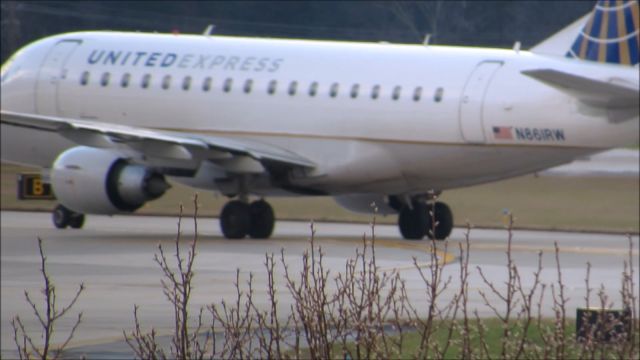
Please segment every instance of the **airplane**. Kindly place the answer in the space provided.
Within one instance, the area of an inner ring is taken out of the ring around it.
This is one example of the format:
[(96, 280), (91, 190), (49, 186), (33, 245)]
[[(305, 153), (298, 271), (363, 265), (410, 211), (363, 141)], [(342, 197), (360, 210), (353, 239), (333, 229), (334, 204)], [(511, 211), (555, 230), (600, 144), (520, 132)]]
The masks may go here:
[(266, 196), (332, 196), (342, 207), (370, 214), (374, 203), (380, 214), (397, 214), (400, 233), (407, 239), (447, 239), (454, 225), (452, 210), (437, 198), (443, 191), (525, 175), (615, 147), (639, 142), (638, 1), (598, 1), (593, 11), (529, 51), (518, 49), (494, 49), (414, 44), (373, 43), (217, 36), (206, 33), (194, 35), (94, 31), (67, 33), (38, 40), (17, 51), (2, 67), (1, 91), (2, 161), (40, 167), (60, 203), (52, 213), (57, 228), (82, 228), (85, 214), (129, 213), (164, 194), (172, 180), (195, 188), (216, 191), (230, 198), (220, 213), (220, 227), (225, 238), (270, 238), (276, 218)]

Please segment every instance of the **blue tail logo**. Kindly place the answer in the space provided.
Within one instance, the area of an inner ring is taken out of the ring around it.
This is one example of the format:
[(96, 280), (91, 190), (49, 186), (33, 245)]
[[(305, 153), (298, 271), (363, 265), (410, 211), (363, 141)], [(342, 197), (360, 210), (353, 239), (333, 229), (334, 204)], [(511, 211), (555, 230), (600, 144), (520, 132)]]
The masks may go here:
[(599, 0), (589, 19), (569, 50), (566, 54), (567, 57), (609, 63), (632, 65), (638, 64), (639, 60), (640, 35), (639, 28), (639, 9), (637, 0), (628, 1), (618, 0)]

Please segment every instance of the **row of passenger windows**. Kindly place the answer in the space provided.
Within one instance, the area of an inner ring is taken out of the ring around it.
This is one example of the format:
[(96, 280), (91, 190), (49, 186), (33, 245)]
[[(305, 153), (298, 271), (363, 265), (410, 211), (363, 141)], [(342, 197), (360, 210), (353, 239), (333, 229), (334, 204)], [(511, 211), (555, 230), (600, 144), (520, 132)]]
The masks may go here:
[[(187, 91), (191, 89), (193, 81), (191, 76), (185, 76), (179, 81), (178, 79), (178, 85), (182, 90)], [(213, 83), (212, 77), (206, 77), (202, 80), (201, 87), (202, 91), (208, 92), (212, 89)], [(296, 95), (298, 91), (298, 81), (291, 81), (286, 88), (286, 92), (291, 96)], [(120, 79), (119, 83), (122, 88), (127, 88), (132, 82), (131, 75), (125, 72)], [(171, 75), (165, 75), (161, 81), (161, 88), (167, 90), (171, 88), (173, 79)], [(354, 99), (359, 97), (361, 85), (357, 84), (353, 84), (348, 91), (350, 97)], [(381, 85), (372, 86), (368, 95), (372, 99), (379, 99), (381, 92)], [(140, 80), (140, 87), (144, 89), (149, 88), (152, 78), (150, 74), (144, 74)], [(307, 89), (307, 94), (312, 97), (317, 96), (319, 86), (318, 82), (312, 82)], [(339, 96), (340, 83), (332, 83), (329, 89), (329, 96), (333, 98)], [(270, 80), (267, 86), (267, 93), (271, 95), (276, 94), (278, 86), (277, 80)], [(242, 87), (243, 92), (248, 94), (252, 92), (254, 84), (253, 79), (246, 79)], [(108, 86), (111, 81), (111, 74), (105, 71), (100, 78), (100, 85), (104, 87)], [(225, 92), (231, 92), (233, 85), (233, 78), (226, 78), (222, 84), (222, 90)], [(423, 88), (418, 86), (413, 89), (412, 99), (417, 102), (422, 98)], [(392, 100), (399, 100), (402, 94), (402, 86), (395, 86), (392, 91), (391, 96)], [(434, 102), (440, 102), (443, 97), (444, 88), (438, 87), (435, 91), (433, 96)], [(89, 84), (90, 76), (90, 72), (86, 71), (81, 74), (80, 80), (80, 84), (85, 86)]]

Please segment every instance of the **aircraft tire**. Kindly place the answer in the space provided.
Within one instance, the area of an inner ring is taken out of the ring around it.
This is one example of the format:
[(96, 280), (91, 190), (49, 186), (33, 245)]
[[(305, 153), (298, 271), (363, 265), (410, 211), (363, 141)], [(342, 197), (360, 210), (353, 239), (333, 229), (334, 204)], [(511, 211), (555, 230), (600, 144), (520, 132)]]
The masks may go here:
[[(435, 237), (432, 233), (431, 225), (428, 226), (427, 235), (430, 239), (443, 240), (447, 238), (451, 233), (454, 224), (452, 211), (450, 209), (445, 203), (441, 202), (436, 202), (434, 205), (428, 205), (429, 211), (434, 211), (434, 217), (437, 224), (435, 230)], [(428, 214), (429, 220), (429, 225), (431, 222), (431, 216), (432, 215)]]
[(67, 227), (70, 223), (73, 212), (62, 205), (57, 205), (54, 209), (52, 213), (52, 220), (55, 227), (59, 229), (63, 229)]
[(427, 227), (426, 209), (424, 204), (414, 204), (413, 208), (409, 208), (408, 206), (403, 207), (399, 214), (398, 225), (401, 233), (404, 238), (410, 240), (421, 240), (425, 235)]
[(249, 208), (251, 224), (250, 225), (249, 236), (258, 239), (265, 239), (270, 237), (274, 228), (275, 218), (273, 210), (269, 203), (263, 200), (259, 200), (250, 204)]
[(250, 220), (250, 214), (249, 205), (239, 200), (235, 200), (229, 202), (224, 206), (220, 215), (220, 222), (221, 230), (224, 236), (229, 239), (237, 239), (244, 238), (249, 231), (251, 223)]
[(84, 224), (85, 218), (84, 214), (77, 213), (73, 213), (70, 218), (69, 223), (70, 228), (78, 229), (82, 228)]

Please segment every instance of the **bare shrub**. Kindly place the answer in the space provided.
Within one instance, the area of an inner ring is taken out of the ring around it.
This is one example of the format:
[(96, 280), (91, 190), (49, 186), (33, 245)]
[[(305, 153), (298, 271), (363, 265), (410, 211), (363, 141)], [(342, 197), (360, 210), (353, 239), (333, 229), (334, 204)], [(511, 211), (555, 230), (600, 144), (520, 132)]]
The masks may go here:
[[(125, 340), (139, 359), (263, 358), (272, 359), (303, 358), (398, 358), (407, 356), (406, 340), (409, 333), (418, 334), (418, 344), (410, 356), (421, 359), (458, 357), (466, 359), (502, 358), (518, 359), (576, 358), (585, 359), (606, 358), (635, 359), (639, 357), (640, 323), (638, 315), (632, 236), (628, 236), (628, 256), (623, 263), (620, 294), (623, 316), (610, 316), (614, 303), (602, 283), (596, 290), (591, 283), (591, 263), (586, 264), (584, 300), (587, 308), (599, 310), (595, 323), (587, 322), (581, 339), (569, 335), (568, 298), (563, 278), (559, 245), (554, 241), (555, 279), (547, 283), (541, 280), (543, 254), (539, 251), (531, 285), (525, 286), (520, 270), (513, 260), (513, 215), (509, 216), (506, 247), (506, 282), (494, 283), (481, 267), (475, 267), (485, 286), (478, 294), (502, 326), (498, 348), (488, 343), (489, 322), (469, 307), (469, 266), (471, 225), (467, 224), (463, 243), (458, 244), (459, 261), (458, 288), (452, 286), (452, 276), (446, 276), (444, 255), (449, 255), (447, 242), (427, 241), (427, 266), (422, 265), (415, 256), (412, 262), (424, 285), (424, 300), (411, 304), (405, 284), (398, 270), (381, 270), (376, 259), (376, 219), (374, 215), (369, 238), (363, 234), (362, 243), (339, 271), (326, 266), (324, 250), (316, 242), (315, 229), (312, 223), (309, 246), (302, 254), (300, 271), (293, 272), (282, 248), (279, 261), (271, 254), (265, 254), (267, 308), (261, 308), (255, 296), (253, 273), (243, 283), (240, 268), (236, 271), (234, 299), (206, 306), (212, 318), (211, 325), (206, 327), (203, 318), (205, 308), (201, 307), (196, 318), (190, 315), (189, 304), (193, 286), (198, 228), (197, 224), (198, 204), (194, 196), (194, 215), (195, 235), (185, 254), (181, 241), (182, 205), (180, 211), (173, 263), (159, 244), (154, 259), (162, 271), (162, 289), (174, 312), (173, 334), (168, 348), (163, 347), (155, 329), (143, 330), (139, 317), (139, 308), (136, 304), (133, 311), (135, 328), (128, 333), (123, 331)], [(56, 322), (70, 311), (85, 288), (82, 283), (67, 307), (57, 308), (55, 287), (47, 271), (42, 241), (38, 238), (45, 305), (41, 310), (26, 290), (25, 297), (42, 327), (43, 344), (39, 346), (27, 332), (21, 319), (17, 315), (12, 321), (15, 342), (20, 359), (60, 358), (83, 318), (80, 312), (65, 341), (54, 349), (51, 344)], [(293, 300), (288, 312), (281, 314), (278, 283), (284, 283), (284, 292)], [(543, 314), (545, 293), (551, 296), (553, 316), (547, 319)], [(432, 231), (438, 226), (431, 208)], [(426, 305), (426, 315), (417, 309)], [(222, 336), (216, 340), (215, 330)]]
[(38, 245), (41, 262), (40, 271), (43, 277), (44, 285), (42, 292), (44, 296), (44, 306), (40, 309), (30, 295), (28, 291), (24, 291), (26, 301), (30, 306), (41, 327), (41, 337), (43, 341), (42, 345), (36, 344), (31, 336), (27, 334), (27, 330), (19, 316), (15, 316), (11, 322), (14, 335), (14, 341), (17, 348), (20, 359), (31, 359), (35, 358), (46, 359), (56, 359), (60, 357), (68, 344), (72, 339), (76, 331), (82, 320), (82, 312), (78, 313), (77, 317), (65, 341), (59, 346), (52, 350), (52, 341), (57, 321), (68, 313), (74, 305), (85, 288), (82, 282), (69, 304), (59, 309), (57, 303), (56, 288), (48, 272), (46, 265), (46, 257), (43, 249), (42, 240), (38, 237)]
[[(414, 306), (407, 300), (407, 305), (410, 310), (410, 319), (412, 326), (416, 327), (420, 337), (420, 341), (414, 356), (418, 358), (444, 358), (446, 353), (452, 342), (456, 324), (451, 321), (455, 319), (460, 306), (461, 293), (454, 294), (451, 300), (439, 306), (439, 300), (444, 292), (450, 287), (452, 277), (444, 278), (444, 272), (445, 260), (441, 259), (436, 240), (432, 239), (428, 244), (429, 263), (425, 271), (420, 265), (417, 258), (413, 256), (413, 263), (425, 285), (425, 293), (427, 308), (426, 318), (422, 317)], [(434, 196), (433, 206), (428, 210), (431, 218), (431, 228), (427, 230), (433, 235), (438, 224), (435, 217), (435, 202), (438, 198)], [(437, 330), (445, 328), (445, 339), (442, 346), (433, 338)], [(448, 252), (448, 243), (445, 241), (443, 252), (446, 256)]]
[(277, 286), (275, 276), (275, 265), (274, 254), (265, 254), (265, 267), (267, 275), (267, 292), (269, 309), (261, 311), (254, 302), (252, 297), (250, 297), (250, 304), (256, 319), (258, 329), (255, 333), (260, 348), (259, 357), (271, 359), (280, 359), (284, 358), (289, 354), (285, 351), (291, 347), (285, 342), (285, 338), (291, 333), (290, 328), (292, 321), (292, 316), (288, 316), (283, 324), (281, 321), (278, 306)]
[[(342, 356), (352, 358), (385, 358), (396, 357), (402, 352), (403, 342), (402, 332), (403, 328), (402, 319), (410, 313), (406, 304), (407, 298), (404, 285), (397, 271), (381, 271), (376, 261), (375, 244), (375, 225), (376, 221), (375, 215), (371, 226), (372, 235), (369, 241), (365, 234), (362, 239), (362, 250), (356, 249), (356, 255), (346, 261), (344, 273), (338, 273), (335, 279), (337, 302), (337, 313), (332, 319), (334, 330), (339, 336)], [(397, 339), (390, 339), (386, 326), (400, 333)], [(349, 346), (349, 339), (353, 339), (353, 347)]]
[[(410, 356), (421, 359), (458, 357), (466, 359), (481, 359), (495, 357), (514, 359), (545, 358), (637, 358), (639, 328), (633, 266), (633, 243), (629, 236), (629, 258), (625, 260), (622, 276), (622, 304), (632, 319), (632, 326), (611, 341), (600, 341), (602, 334), (621, 324), (622, 320), (603, 318), (588, 331), (586, 340), (580, 342), (568, 334), (568, 303), (560, 259), (560, 247), (554, 242), (555, 279), (547, 282), (541, 279), (543, 252), (538, 252), (530, 286), (524, 283), (520, 268), (514, 263), (512, 246), (514, 217), (510, 214), (507, 229), (505, 283), (494, 283), (480, 266), (475, 269), (486, 288), (478, 292), (484, 304), (501, 324), (499, 346), (488, 343), (489, 322), (469, 306), (469, 264), (471, 227), (468, 223), (463, 242), (458, 245), (459, 262), (458, 289), (452, 286), (452, 276), (446, 276), (444, 255), (449, 255), (447, 242), (427, 241), (427, 266), (414, 257), (413, 264), (424, 285), (424, 300), (411, 304), (404, 281), (397, 270), (382, 270), (377, 263), (376, 254), (375, 215), (372, 221), (372, 237), (363, 236), (362, 243), (339, 271), (326, 265), (324, 249), (317, 243), (313, 224), (308, 248), (302, 253), (300, 270), (293, 272), (282, 248), (278, 262), (273, 254), (265, 254), (266, 307), (261, 307), (255, 296), (253, 273), (243, 281), (240, 268), (236, 272), (234, 298), (206, 306), (213, 320), (202, 343), (202, 307), (194, 331), (189, 331), (188, 301), (192, 284), (196, 241), (192, 242), (186, 261), (180, 257), (179, 234), (176, 240), (176, 270), (172, 270), (162, 248), (154, 258), (164, 272), (163, 289), (174, 308), (175, 330), (170, 355), (159, 346), (156, 331), (145, 333), (140, 329), (136, 306), (133, 313), (136, 327), (126, 339), (139, 358), (202, 358), (208, 355), (212, 358), (266, 358), (270, 359), (303, 358), (319, 359), (334, 358), (395, 358), (407, 356), (406, 339), (408, 333), (418, 334), (418, 344)], [(596, 294), (601, 310), (611, 309), (613, 304), (602, 285)], [(590, 281), (591, 265), (587, 262), (585, 303), (590, 307), (593, 290)], [(553, 317), (549, 319), (543, 315), (545, 293), (551, 297)], [(285, 293), (292, 302), (286, 313), (282, 312), (279, 297)], [(437, 225), (432, 209), (432, 232)], [(219, 332), (218, 344), (214, 335), (216, 328)], [(418, 311), (425, 306), (426, 312)]]
[[(344, 270), (333, 277), (330, 270), (326, 268), (322, 247), (316, 245), (314, 228), (312, 223), (310, 245), (302, 254), (300, 273), (293, 273), (285, 259), (284, 248), (280, 253), (280, 261), (284, 274), (283, 278), (286, 289), (293, 301), (288, 315), (281, 318), (278, 314), (276, 268), (273, 254), (265, 254), (265, 266), (267, 281), (268, 310), (260, 310), (254, 300), (253, 275), (249, 274), (246, 291), (242, 291), (240, 284), (240, 271), (236, 272), (236, 297), (229, 303), (223, 300), (219, 305), (213, 304), (209, 307), (215, 321), (224, 330), (224, 344), (216, 356), (222, 358), (300, 358), (323, 359), (335, 357), (337, 353), (350, 358), (395, 358), (401, 354), (402, 348), (403, 319), (408, 313), (406, 292), (398, 273), (381, 271), (376, 263), (375, 250), (375, 232), (370, 240), (363, 236), (362, 249), (357, 248), (354, 256), (345, 262)], [(385, 328), (390, 327), (399, 337), (389, 335)], [(375, 231), (375, 217), (371, 231)]]
[[(538, 288), (545, 289), (540, 280), (540, 275), (542, 271), (542, 252), (538, 252), (537, 268), (534, 273), (533, 285), (527, 290), (522, 284), (522, 280), (519, 270), (512, 257), (512, 248), (514, 217), (509, 213), (507, 228), (507, 248), (505, 253), (507, 260), (507, 274), (506, 289), (502, 293), (494, 283), (488, 280), (481, 267), (477, 267), (478, 272), (490, 292), (498, 298), (498, 302), (489, 299), (485, 291), (479, 290), (479, 293), (487, 307), (489, 307), (502, 324), (502, 334), (500, 344), (500, 358), (525, 358), (527, 349), (531, 345), (529, 339), (530, 328), (534, 321), (533, 310), (535, 306), (534, 297)], [(484, 345), (485, 351), (483, 355), (489, 355)], [(503, 305), (502, 309), (498, 304)]]
[(597, 317), (595, 322), (589, 321), (589, 315), (586, 311), (582, 320), (584, 325), (583, 335), (578, 341), (577, 346), (580, 350), (580, 358), (588, 359), (603, 358), (638, 358), (640, 354), (639, 344), (640, 340), (640, 322), (637, 317), (638, 301), (635, 292), (635, 273), (633, 263), (633, 243), (632, 238), (629, 234), (627, 237), (629, 245), (628, 256), (623, 263), (623, 270), (621, 274), (621, 314), (615, 318), (611, 310), (614, 304), (610, 300), (603, 283), (598, 289), (596, 306), (591, 306), (590, 296), (593, 289), (590, 284), (589, 278), (591, 265), (587, 262), (587, 275), (585, 279), (586, 288), (585, 302), (588, 309), (597, 310)]
[(236, 297), (234, 302), (228, 303), (223, 299), (221, 305), (217, 306), (213, 304), (207, 307), (213, 316), (212, 330), (217, 321), (220, 325), (224, 333), (224, 343), (220, 352), (216, 352), (217, 348), (214, 345), (214, 355), (220, 358), (239, 359), (252, 358), (252, 355), (256, 350), (253, 345), (254, 341), (254, 328), (253, 306), (253, 275), (249, 275), (248, 285), (249, 289), (246, 293), (241, 290), (240, 279), (240, 270), (236, 270), (236, 280), (234, 284), (236, 291)]
[[(597, 292), (597, 302), (598, 318), (592, 325), (585, 316), (583, 320), (586, 325), (584, 338), (579, 341), (574, 336), (566, 336), (569, 329), (568, 304), (570, 299), (566, 296), (558, 243), (554, 241), (555, 280), (548, 283), (542, 282), (540, 275), (542, 271), (542, 253), (538, 252), (538, 265), (533, 274), (533, 284), (527, 289), (523, 286), (520, 273), (512, 258), (512, 236), (513, 218), (510, 214), (508, 229), (507, 255), (507, 278), (502, 291), (486, 277), (482, 269), (477, 267), (478, 272), (489, 290), (497, 299), (490, 299), (483, 290), (478, 290), (484, 302), (502, 323), (502, 336), (500, 340), (500, 358), (536, 358), (540, 359), (555, 358), (561, 359), (568, 358), (592, 359), (597, 358), (638, 358), (638, 321), (636, 313), (637, 303), (634, 286), (633, 253), (633, 243), (629, 235), (629, 259), (624, 261), (622, 276), (621, 303), (625, 313), (619, 317), (612, 317), (607, 315), (614, 305), (602, 283)], [(482, 358), (490, 357), (491, 353), (484, 339), (486, 328), (481, 325), (482, 320), (475, 312), (476, 320), (481, 341), (481, 352), (474, 354)], [(585, 299), (586, 307), (593, 309), (591, 298), (593, 290), (590, 282), (591, 264), (587, 262), (585, 280), (586, 290)], [(542, 315), (546, 289), (550, 289), (553, 317), (548, 320)], [(540, 341), (535, 341), (533, 333), (538, 334)], [(469, 349), (470, 357), (474, 357), (473, 349)], [(632, 324), (628, 328), (624, 324)]]
[(302, 327), (309, 353), (310, 359), (326, 359), (331, 357), (333, 347), (340, 335), (331, 331), (334, 324), (332, 315), (336, 311), (340, 290), (336, 291), (335, 295), (331, 296), (328, 291), (330, 271), (324, 267), (324, 254), (320, 246), (315, 247), (315, 229), (312, 223), (311, 228), (311, 251), (305, 250), (302, 257), (302, 268), (297, 282), (291, 273), (282, 253), (281, 261), (284, 268), (287, 288), (294, 299), (293, 316), (294, 322)]
[(147, 359), (203, 359), (208, 352), (208, 346), (212, 335), (207, 331), (204, 340), (201, 340), (203, 323), (203, 308), (201, 308), (195, 323), (195, 330), (190, 330), (189, 302), (193, 285), (194, 272), (193, 267), (196, 255), (196, 248), (198, 237), (197, 216), (198, 212), (197, 193), (193, 199), (194, 207), (194, 213), (193, 217), (195, 229), (194, 239), (188, 247), (186, 260), (183, 256), (181, 248), (181, 226), (183, 206), (180, 206), (177, 235), (175, 239), (175, 270), (169, 261), (161, 244), (158, 245), (158, 252), (154, 256), (154, 260), (161, 268), (163, 275), (161, 281), (164, 294), (172, 306), (174, 314), (174, 333), (171, 339), (169, 354), (159, 345), (154, 328), (148, 333), (142, 332), (138, 314), (138, 306), (134, 305), (134, 315), (135, 329), (128, 334), (123, 330), (124, 339), (138, 358)]
[(638, 317), (638, 306), (639, 300), (636, 295), (635, 288), (635, 281), (638, 280), (634, 270), (633, 261), (633, 241), (631, 235), (627, 235), (629, 245), (628, 252), (628, 257), (624, 263), (624, 268), (622, 274), (622, 285), (621, 292), (623, 309), (626, 313), (627, 321), (632, 325), (628, 328), (629, 333), (624, 335), (632, 341), (622, 341), (622, 345), (619, 349), (620, 351), (618, 355), (621, 357), (628, 354), (637, 358), (640, 357), (640, 320)]

